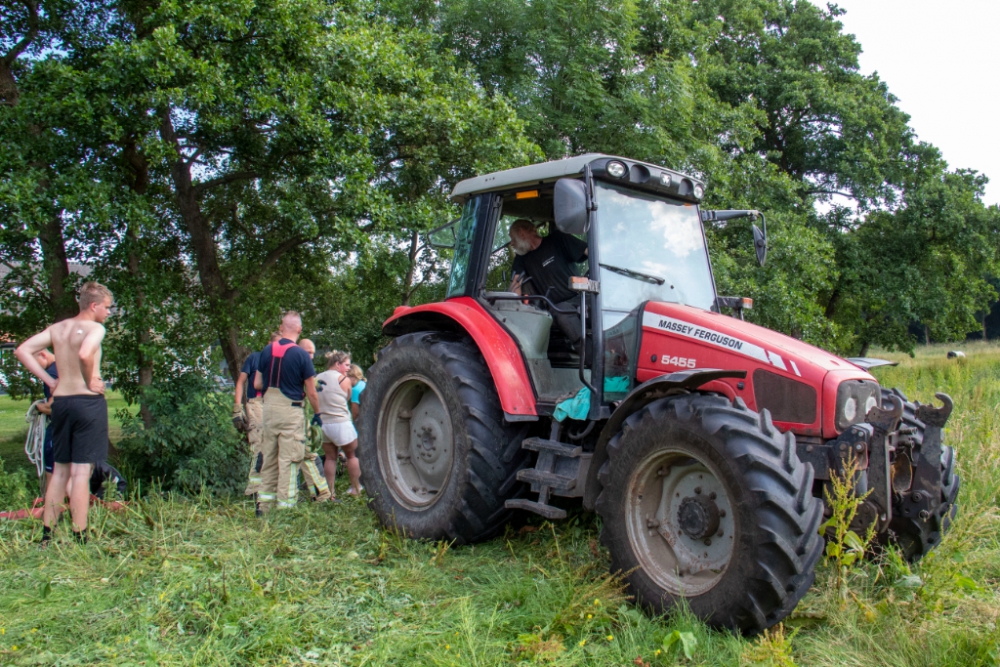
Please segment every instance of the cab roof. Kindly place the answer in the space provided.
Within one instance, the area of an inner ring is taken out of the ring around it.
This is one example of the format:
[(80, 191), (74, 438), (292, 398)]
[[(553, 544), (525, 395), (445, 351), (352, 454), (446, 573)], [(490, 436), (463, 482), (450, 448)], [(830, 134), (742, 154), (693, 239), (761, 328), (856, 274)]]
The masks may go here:
[(588, 153), (582, 155), (515, 168), (475, 177), (461, 181), (454, 188), (450, 197), (457, 202), (462, 203), (471, 196), (481, 193), (515, 189), (521, 187), (551, 182), (567, 176), (576, 176), (582, 174), (585, 166), (596, 161), (618, 160), (629, 166), (640, 165), (646, 167), (647, 172), (665, 172), (670, 174), (676, 182), (686, 181), (703, 185), (701, 180), (661, 166), (628, 158), (598, 153)]

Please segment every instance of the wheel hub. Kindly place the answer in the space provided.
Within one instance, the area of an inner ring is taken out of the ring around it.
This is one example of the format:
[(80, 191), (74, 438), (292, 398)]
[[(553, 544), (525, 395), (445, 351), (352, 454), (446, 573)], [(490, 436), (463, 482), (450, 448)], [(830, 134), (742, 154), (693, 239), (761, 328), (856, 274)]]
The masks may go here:
[(447, 483), (453, 463), (453, 436), (450, 416), (443, 400), (430, 381), (421, 376), (411, 375), (400, 379), (387, 393), (381, 412), (378, 441), (379, 462), (385, 472), (385, 478), (392, 494), (401, 504), (414, 511), (424, 510), (434, 504)]
[(718, 530), (720, 522), (719, 509), (713, 500), (700, 494), (686, 497), (680, 503), (677, 514), (677, 523), (681, 531), (690, 538), (697, 540), (714, 535)]
[(411, 443), (414, 453), (420, 457), (425, 463), (433, 463), (438, 457), (438, 451), (437, 442), (440, 435), (441, 428), (439, 423), (414, 424), (411, 431)]
[(630, 479), (628, 494), (628, 528), (632, 546), (646, 573), (672, 594), (687, 596), (699, 595), (713, 588), (722, 577), (730, 561), (735, 543), (735, 525), (731, 500), (727, 496), (724, 485), (714, 468), (695, 458), (688, 452), (665, 449), (651, 454), (638, 464)]

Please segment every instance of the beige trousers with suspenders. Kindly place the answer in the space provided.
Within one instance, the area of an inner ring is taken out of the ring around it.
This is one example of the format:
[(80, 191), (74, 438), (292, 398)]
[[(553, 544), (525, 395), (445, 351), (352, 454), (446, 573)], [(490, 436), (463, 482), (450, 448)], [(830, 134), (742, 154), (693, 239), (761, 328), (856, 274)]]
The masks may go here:
[(263, 461), (261, 472), (261, 483), (258, 499), (261, 511), (268, 512), (276, 502), (279, 508), (293, 507), (297, 500), (298, 472), (306, 453), (306, 446), (304, 430), (305, 423), (302, 401), (293, 401), (282, 394), (278, 387), (274, 386), (268, 389), (263, 398), (263, 436), (261, 446)]

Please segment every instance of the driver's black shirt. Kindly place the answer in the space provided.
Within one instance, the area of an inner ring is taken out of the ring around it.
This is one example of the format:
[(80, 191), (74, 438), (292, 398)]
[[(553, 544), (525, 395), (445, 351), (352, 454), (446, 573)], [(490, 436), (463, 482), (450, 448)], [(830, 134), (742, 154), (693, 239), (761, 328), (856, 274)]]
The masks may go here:
[(542, 241), (538, 248), (523, 255), (515, 256), (512, 268), (514, 274), (526, 273), (533, 280), (528, 285), (531, 293), (546, 295), (555, 303), (560, 303), (574, 297), (576, 293), (569, 286), (571, 277), (579, 274), (574, 269), (573, 264), (583, 261), (586, 257), (587, 243), (575, 237), (553, 229)]

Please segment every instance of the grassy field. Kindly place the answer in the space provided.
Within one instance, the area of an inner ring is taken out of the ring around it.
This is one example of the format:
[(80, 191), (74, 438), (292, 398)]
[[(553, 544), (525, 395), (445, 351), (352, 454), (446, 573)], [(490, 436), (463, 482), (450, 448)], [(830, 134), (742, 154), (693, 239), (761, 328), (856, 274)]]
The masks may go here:
[(582, 665), (970, 666), (1000, 664), (1000, 598), (1000, 551), (997, 491), (1000, 486), (1000, 346), (966, 346), (967, 360), (946, 361), (943, 346), (919, 350), (915, 359), (891, 354), (901, 365), (877, 372), (884, 385), (901, 387), (911, 398), (929, 401), (935, 390), (948, 392), (957, 403), (946, 438), (956, 448), (962, 483), (959, 517), (941, 547), (911, 569), (891, 555), (853, 569), (840, 589), (829, 566), (820, 565), (815, 586), (783, 628), (767, 636), (747, 639), (712, 631), (684, 614), (650, 620), (629, 606), (607, 572), (607, 555), (598, 545), (599, 521), (583, 512), (555, 525), (538, 520), (486, 544), (462, 547), (407, 541), (379, 527), (359, 500), (324, 506), (306, 504), (262, 522), (253, 519), (251, 504), (239, 499), (181, 498), (152, 493), (121, 513), (95, 512), (96, 539), (85, 548), (63, 542), (41, 551), (33, 543), (40, 529), (29, 522), (0, 524), (0, 665), (453, 665), (463, 667), (521, 664)]

